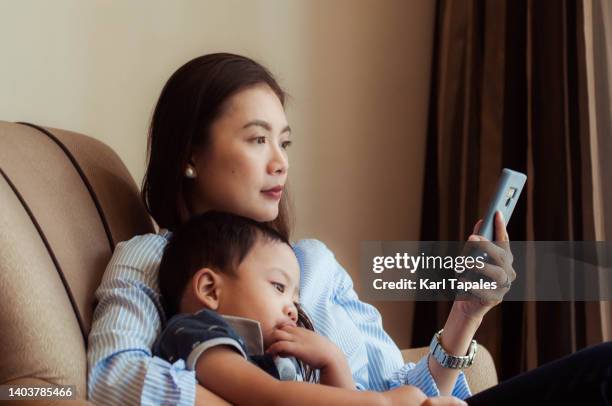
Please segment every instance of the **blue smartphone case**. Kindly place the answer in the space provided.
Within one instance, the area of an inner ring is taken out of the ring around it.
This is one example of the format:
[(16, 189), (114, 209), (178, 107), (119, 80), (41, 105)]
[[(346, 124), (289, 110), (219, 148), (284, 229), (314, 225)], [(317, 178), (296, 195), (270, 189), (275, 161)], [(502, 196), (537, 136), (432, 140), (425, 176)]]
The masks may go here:
[(479, 235), (483, 236), (492, 242), (494, 239), (494, 216), (496, 211), (501, 211), (504, 217), (506, 226), (507, 226), (527, 178), (525, 174), (505, 168), (504, 168), (499, 179), (496, 192), (490, 203), (482, 224), (479, 231)]

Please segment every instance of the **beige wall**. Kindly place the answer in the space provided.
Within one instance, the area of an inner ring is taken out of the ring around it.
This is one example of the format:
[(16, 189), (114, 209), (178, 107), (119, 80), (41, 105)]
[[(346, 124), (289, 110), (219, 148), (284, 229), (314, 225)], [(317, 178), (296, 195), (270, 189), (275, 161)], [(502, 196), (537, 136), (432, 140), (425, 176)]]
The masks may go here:
[[(316, 237), (326, 242), (358, 283), (359, 243), (367, 239), (419, 239), (423, 161), (434, 9), (433, 0), (392, 0), (164, 1), (0, 1), (0, 120), (25, 121), (87, 133), (114, 147), (138, 182), (143, 178), (145, 161), (146, 129), (154, 104), (165, 81), (179, 65), (198, 55), (219, 50), (249, 55), (269, 67), (292, 96), (287, 112), (295, 135), (291, 153), (291, 182), (297, 221), (295, 237)], [(408, 343), (411, 306), (404, 304), (377, 304), (385, 316), (385, 325), (402, 347)]]

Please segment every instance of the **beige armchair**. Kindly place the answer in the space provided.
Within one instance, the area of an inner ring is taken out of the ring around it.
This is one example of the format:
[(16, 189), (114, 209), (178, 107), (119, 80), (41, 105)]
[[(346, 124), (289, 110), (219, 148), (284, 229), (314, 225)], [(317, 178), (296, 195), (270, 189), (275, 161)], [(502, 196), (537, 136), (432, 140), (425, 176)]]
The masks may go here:
[[(0, 385), (76, 385), (77, 403), (87, 404), (86, 377), (86, 338), (91, 326), (95, 291), (116, 243), (153, 230), (152, 224), (138, 197), (138, 188), (118, 156), (107, 146), (95, 139), (68, 131), (0, 121), (0, 332)], [(494, 363), (485, 348), (480, 348), (475, 366), (468, 372), (468, 381), (476, 392), (497, 383)], [(427, 350), (420, 348), (405, 351), (405, 358), (416, 361)], [(46, 404), (64, 404), (59, 401)]]

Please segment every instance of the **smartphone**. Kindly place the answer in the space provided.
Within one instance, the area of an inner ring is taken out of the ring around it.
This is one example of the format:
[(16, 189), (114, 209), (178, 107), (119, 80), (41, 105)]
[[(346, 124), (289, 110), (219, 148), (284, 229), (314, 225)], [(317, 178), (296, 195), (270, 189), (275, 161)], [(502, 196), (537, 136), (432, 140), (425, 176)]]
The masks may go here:
[(478, 234), (493, 242), (494, 239), (494, 217), (496, 211), (501, 211), (504, 217), (506, 226), (507, 226), (527, 178), (525, 174), (505, 168), (504, 167), (498, 182), (496, 192), (491, 201)]

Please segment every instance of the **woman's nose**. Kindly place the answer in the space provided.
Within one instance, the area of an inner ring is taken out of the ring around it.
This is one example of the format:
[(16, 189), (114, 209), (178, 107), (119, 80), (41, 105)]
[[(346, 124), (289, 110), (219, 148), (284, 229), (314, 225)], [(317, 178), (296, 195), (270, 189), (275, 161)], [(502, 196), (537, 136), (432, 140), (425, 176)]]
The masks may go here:
[(288, 159), (286, 155), (282, 149), (278, 146), (274, 147), (273, 146), (272, 155), (268, 164), (268, 174), (282, 174), (286, 173), (289, 167)]

